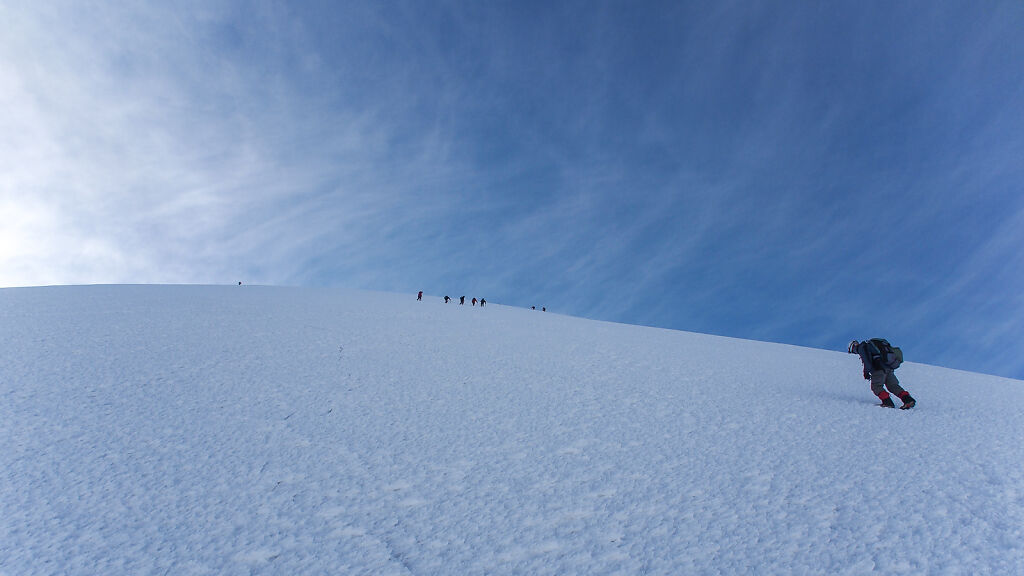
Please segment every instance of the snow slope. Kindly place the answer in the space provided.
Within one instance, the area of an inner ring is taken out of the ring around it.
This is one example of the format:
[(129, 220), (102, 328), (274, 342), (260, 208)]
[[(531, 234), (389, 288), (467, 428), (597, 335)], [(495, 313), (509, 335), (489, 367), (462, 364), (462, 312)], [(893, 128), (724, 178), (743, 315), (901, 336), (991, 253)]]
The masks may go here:
[[(877, 408), (854, 355), (586, 320), (490, 304), (484, 309), (415, 296), (301, 288), (162, 286), (95, 286), (0, 289), (0, 574), (867, 574), (1024, 574), (1024, 389), (1023, 382), (908, 363), (897, 374), (920, 403), (911, 412)], [(914, 343), (901, 342), (909, 360)]]

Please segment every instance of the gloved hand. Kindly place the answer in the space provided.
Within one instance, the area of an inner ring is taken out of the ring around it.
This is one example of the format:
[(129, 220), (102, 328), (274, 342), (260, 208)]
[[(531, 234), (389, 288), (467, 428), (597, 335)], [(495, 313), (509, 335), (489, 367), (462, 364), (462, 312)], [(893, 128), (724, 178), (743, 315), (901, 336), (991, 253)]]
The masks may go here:
[(869, 371), (865, 369), (864, 371), (863, 369), (863, 378), (866, 380), (870, 380), (870, 378), (871, 376)]

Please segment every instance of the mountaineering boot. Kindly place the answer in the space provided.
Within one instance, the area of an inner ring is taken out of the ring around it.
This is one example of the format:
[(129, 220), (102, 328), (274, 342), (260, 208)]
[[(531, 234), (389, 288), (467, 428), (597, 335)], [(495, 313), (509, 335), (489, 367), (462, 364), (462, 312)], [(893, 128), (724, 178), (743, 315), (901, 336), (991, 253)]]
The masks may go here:
[(895, 408), (892, 398), (887, 394), (885, 394), (884, 398), (880, 396), (881, 400), (881, 404), (878, 406), (890, 408)]
[(903, 405), (899, 408), (904, 410), (912, 408), (916, 405), (916, 401), (908, 392), (904, 391), (900, 396), (901, 401), (902, 399)]

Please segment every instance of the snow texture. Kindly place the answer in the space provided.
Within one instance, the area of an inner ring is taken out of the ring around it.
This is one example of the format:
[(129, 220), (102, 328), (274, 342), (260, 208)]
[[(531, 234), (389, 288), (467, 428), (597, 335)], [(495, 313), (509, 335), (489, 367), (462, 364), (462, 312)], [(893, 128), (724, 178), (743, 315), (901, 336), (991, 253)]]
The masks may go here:
[[(492, 304), (484, 308), (446, 304), (438, 297), (301, 288), (164, 286), (91, 286), (0, 289), (0, 575), (66, 574), (867, 574), (1022, 574), (1024, 568), (1024, 389), (1019, 381), (907, 363), (897, 373), (919, 404), (910, 411), (877, 408), (855, 355), (580, 319)], [(899, 342), (909, 359), (913, 359), (913, 342)]]

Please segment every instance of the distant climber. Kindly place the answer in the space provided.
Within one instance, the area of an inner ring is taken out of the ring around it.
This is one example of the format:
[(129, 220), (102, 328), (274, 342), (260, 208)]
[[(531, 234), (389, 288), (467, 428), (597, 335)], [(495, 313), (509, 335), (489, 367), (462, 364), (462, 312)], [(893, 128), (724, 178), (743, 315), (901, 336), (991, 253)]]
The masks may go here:
[(859, 342), (853, 339), (848, 347), (849, 354), (859, 354), (863, 367), (863, 376), (865, 380), (870, 380), (871, 390), (881, 401), (881, 407), (896, 408), (890, 394), (896, 395), (903, 403), (901, 409), (913, 408), (916, 404), (915, 399), (906, 390), (902, 388), (893, 371), (902, 363), (902, 351), (898, 348), (894, 348), (884, 339), (877, 338)]
[(461, 296), (460, 299), (460, 305), (464, 305), (465, 301), (465, 296)]
[(451, 300), (449, 296), (445, 295), (444, 298), (445, 303), (447, 304)]
[(472, 306), (476, 306), (477, 302), (477, 298), (473, 297), (471, 302)]
[(419, 291), (417, 297), (417, 301), (422, 301), (423, 292), (421, 291)]
[(486, 304), (486, 300), (482, 298), (480, 300), (480, 306), (482, 307)]

